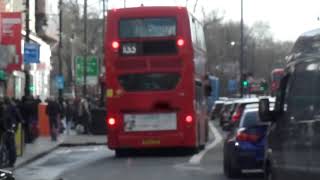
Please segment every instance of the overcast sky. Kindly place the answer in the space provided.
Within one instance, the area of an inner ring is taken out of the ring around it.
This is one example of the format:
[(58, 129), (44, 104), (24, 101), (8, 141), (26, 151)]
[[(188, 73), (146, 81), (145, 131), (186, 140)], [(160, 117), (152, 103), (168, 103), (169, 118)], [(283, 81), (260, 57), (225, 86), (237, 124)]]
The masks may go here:
[[(294, 40), (301, 34), (306, 31), (320, 27), (320, 23), (317, 19), (320, 15), (320, 0), (243, 0), (244, 4), (244, 19), (245, 23), (251, 25), (256, 21), (264, 21), (270, 24), (272, 33), (273, 33), (276, 39), (283, 40)], [(218, 10), (222, 13), (224, 13), (226, 19), (239, 20), (240, 18), (240, 0), (198, 0), (197, 12), (196, 14), (201, 18), (203, 15), (202, 6), (207, 14), (208, 13), (213, 10)], [(159, 5), (179, 5), (186, 6), (186, 0), (126, 0), (127, 7), (138, 6), (142, 3), (146, 6)], [(124, 0), (109, 0), (109, 8), (119, 8), (124, 6)], [(196, 0), (188, 0), (188, 6), (189, 10), (192, 10)]]

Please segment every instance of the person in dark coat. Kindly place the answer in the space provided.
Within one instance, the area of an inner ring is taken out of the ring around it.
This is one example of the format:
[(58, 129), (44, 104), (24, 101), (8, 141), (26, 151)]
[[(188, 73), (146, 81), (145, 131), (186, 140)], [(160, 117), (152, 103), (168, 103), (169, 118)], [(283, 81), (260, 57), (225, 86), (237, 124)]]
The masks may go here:
[(4, 100), (5, 107), (5, 111), (4, 111), (6, 114), (5, 118), (6, 122), (6, 134), (5, 143), (8, 150), (9, 156), (9, 166), (12, 167), (13, 167), (15, 163), (17, 158), (16, 147), (15, 137), (15, 133), (17, 129), (17, 125), (20, 121), (20, 124), (23, 120), (20, 112), (18, 107), (17, 106), (14, 101), (7, 97)]
[(22, 114), (24, 118), (25, 122), (24, 124), (25, 138), (25, 142), (28, 143), (32, 143), (34, 139), (31, 132), (32, 130), (32, 124), (34, 117), (34, 102), (32, 96), (24, 96), (22, 100)]
[(67, 134), (71, 133), (70, 132), (71, 125), (73, 122), (74, 111), (74, 107), (72, 101), (73, 100), (68, 100), (70, 101), (66, 101), (66, 124)]
[(46, 114), (47, 114), (49, 118), (50, 132), (52, 141), (56, 141), (57, 140), (58, 130), (58, 119), (61, 112), (60, 106), (58, 102), (54, 100), (55, 99), (51, 97), (50, 99), (49, 97), (48, 104), (46, 110)]
[(35, 112), (36, 120), (38, 121), (39, 106), (40, 103), (42, 102), (39, 96), (37, 96), (34, 100), (34, 104)]

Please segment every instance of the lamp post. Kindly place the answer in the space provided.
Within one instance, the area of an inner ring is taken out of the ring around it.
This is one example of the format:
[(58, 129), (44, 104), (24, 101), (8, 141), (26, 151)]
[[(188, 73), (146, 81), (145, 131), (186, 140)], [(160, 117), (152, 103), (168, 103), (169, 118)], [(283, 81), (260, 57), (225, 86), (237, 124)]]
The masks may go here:
[(243, 33), (244, 35), (243, 28), (244, 28), (243, 25), (243, 0), (241, 0), (241, 16), (240, 29), (241, 33), (240, 44), (240, 60), (239, 64), (240, 76), (240, 96), (243, 97), (243, 90), (244, 90), (242, 81), (243, 79), (243, 69), (244, 53), (244, 40), (243, 35), (244, 37)]
[[(29, 23), (30, 19), (29, 14), (30, 8), (30, 4), (29, 0), (26, 0), (25, 5), (26, 6), (25, 9), (25, 27), (26, 31), (25, 42), (29, 43), (30, 41), (30, 28)], [(31, 80), (30, 76), (31, 76), (29, 71), (30, 69), (30, 64), (24, 64), (25, 78), (25, 87), (24, 92), (25, 90), (25, 96), (29, 96), (31, 94), (30, 89)]]
[[(62, 0), (59, 0), (59, 47), (58, 52), (59, 62), (58, 60), (59, 64), (59, 75), (61, 79), (63, 77), (62, 66), (62, 30), (63, 26), (62, 28), (63, 23), (62, 20), (63, 20), (62, 18), (63, 14), (62, 9)], [(59, 87), (58, 93), (59, 97), (59, 101), (62, 100), (63, 96), (63, 87)]]

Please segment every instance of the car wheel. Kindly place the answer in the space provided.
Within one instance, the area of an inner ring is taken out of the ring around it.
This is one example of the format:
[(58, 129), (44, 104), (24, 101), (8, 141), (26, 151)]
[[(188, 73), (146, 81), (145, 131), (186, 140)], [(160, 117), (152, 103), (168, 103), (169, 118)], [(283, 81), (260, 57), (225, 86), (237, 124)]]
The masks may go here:
[(241, 170), (237, 168), (232, 167), (229, 163), (228, 165), (225, 165), (224, 168), (224, 174), (229, 178), (238, 178), (241, 174)]
[(226, 156), (228, 155), (224, 155), (223, 166), (223, 168), (225, 176), (227, 176), (229, 178), (238, 178), (241, 174), (241, 169), (239, 168), (233, 167), (230, 161), (230, 159)]
[(275, 179), (272, 171), (271, 165), (268, 163), (267, 164), (264, 171), (264, 179), (267, 180), (274, 180)]

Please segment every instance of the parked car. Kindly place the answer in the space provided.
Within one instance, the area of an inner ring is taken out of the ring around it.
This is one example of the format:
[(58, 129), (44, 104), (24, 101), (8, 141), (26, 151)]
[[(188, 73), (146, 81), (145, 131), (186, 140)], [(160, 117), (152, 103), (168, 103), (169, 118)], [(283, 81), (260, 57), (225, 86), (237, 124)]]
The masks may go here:
[(265, 143), (266, 139), (266, 135), (268, 124), (260, 121), (258, 114), (258, 107), (247, 107), (243, 112), (239, 122), (228, 134), (224, 142), (223, 158), (224, 172), (226, 176), (231, 178), (235, 178), (241, 175), (242, 170), (255, 169), (263, 169), (264, 153)]
[(266, 148), (266, 154), (264, 163), (264, 167), (266, 178), (272, 180), (314, 180), (320, 178), (320, 50), (319, 46), (320, 42), (320, 28), (306, 33), (299, 37), (294, 46), (291, 53), (287, 59), (287, 64), (284, 71), (284, 76), (280, 82), (280, 86), (277, 92), (277, 98), (274, 111), (269, 110), (270, 103), (268, 98), (261, 99), (259, 103), (259, 112), (261, 120), (271, 123), (268, 133)]
[(211, 120), (216, 120), (214, 119), (218, 118), (220, 112), (224, 104), (224, 101), (215, 101), (215, 102), (211, 110), (210, 114)]

